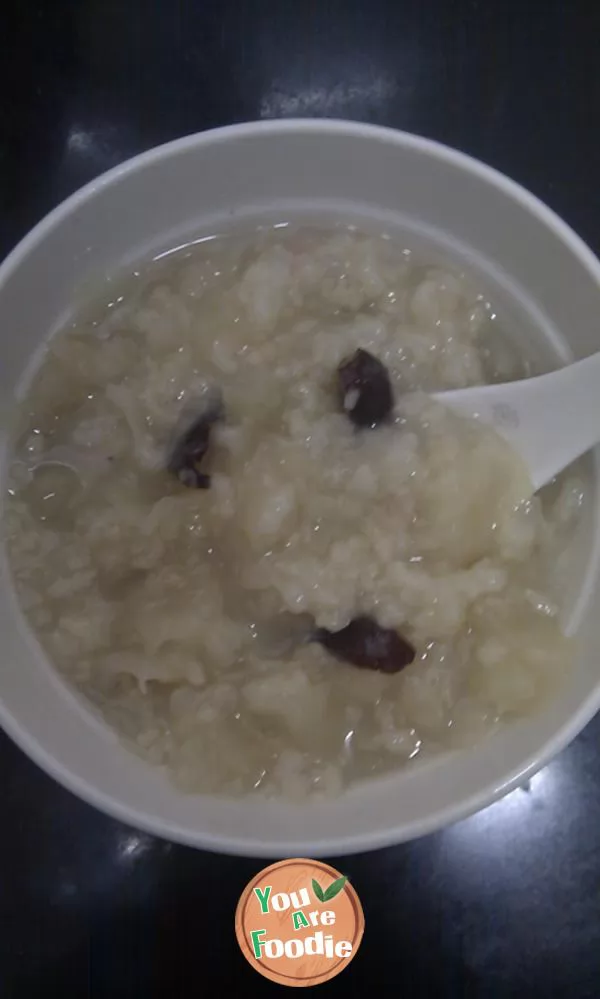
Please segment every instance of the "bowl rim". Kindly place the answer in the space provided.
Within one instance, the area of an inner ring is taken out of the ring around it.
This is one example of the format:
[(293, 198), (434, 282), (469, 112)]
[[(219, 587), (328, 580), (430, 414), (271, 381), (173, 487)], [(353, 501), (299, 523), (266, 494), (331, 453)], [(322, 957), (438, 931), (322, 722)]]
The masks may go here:
[[(552, 231), (600, 286), (600, 260), (570, 226), (534, 194), (496, 169), (467, 154), (432, 139), (389, 127), (334, 119), (288, 118), (239, 123), (190, 134), (149, 149), (126, 160), (88, 182), (51, 210), (21, 239), (0, 264), (0, 296), (6, 282), (32, 251), (82, 205), (124, 177), (134, 174), (152, 164), (204, 146), (258, 136), (308, 135), (341, 136), (407, 148), (465, 172), (498, 190)], [(391, 823), (368, 834), (349, 831), (343, 835), (317, 840), (303, 837), (285, 844), (286, 855), (338, 855), (390, 846), (433, 832), (464, 818), (493, 803), (517, 787), (543, 767), (573, 739), (600, 709), (600, 678), (594, 689), (582, 702), (577, 710), (534, 752), (500, 781), (488, 783), (474, 793), (441, 810), (432, 809), (427, 818)], [(0, 724), (13, 741), (45, 772), (72, 793), (111, 817), (150, 834), (193, 847), (239, 855), (260, 857), (281, 856), (281, 844), (272, 840), (247, 842), (242, 835), (222, 835), (185, 828), (128, 805), (89, 783), (50, 755), (39, 741), (25, 729), (6, 706), (0, 692)], [(596, 455), (596, 471), (600, 469), (600, 461)]]

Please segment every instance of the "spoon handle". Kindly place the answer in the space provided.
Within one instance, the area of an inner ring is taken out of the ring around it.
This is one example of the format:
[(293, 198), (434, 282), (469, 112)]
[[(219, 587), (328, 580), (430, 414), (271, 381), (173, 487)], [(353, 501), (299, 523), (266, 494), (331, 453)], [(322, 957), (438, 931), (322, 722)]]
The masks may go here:
[(443, 392), (435, 396), (439, 401), (466, 416), (474, 417), (493, 426), (520, 454), (529, 468), (534, 489), (539, 489), (582, 454), (600, 442), (600, 352), (550, 373), (509, 383)]

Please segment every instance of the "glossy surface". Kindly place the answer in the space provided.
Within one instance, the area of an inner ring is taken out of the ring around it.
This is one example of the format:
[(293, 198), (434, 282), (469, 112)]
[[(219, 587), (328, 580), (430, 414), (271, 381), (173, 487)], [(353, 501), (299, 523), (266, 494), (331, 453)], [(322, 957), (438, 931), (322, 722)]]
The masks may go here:
[[(57, 0), (53, 4), (10, 1), (0, 15), (0, 37), (10, 40), (0, 64), (0, 252), (6, 252), (45, 212), (75, 188), (127, 156), (178, 135), (237, 120), (299, 114), (359, 118), (413, 130), (452, 144), (506, 171), (559, 211), (598, 252), (600, 245), (597, 42), (600, 14), (595, 5), (549, 0), (542, 6), (505, 0), (397, 1), (225, 0), (218, 5), (154, 0)], [(597, 720), (526, 788), (452, 828), (404, 847), (332, 862), (354, 881), (367, 916), (364, 944), (348, 972), (322, 987), (323, 993), (364, 996), (377, 985), (380, 994), (420, 996), (597, 996), (600, 988), (600, 836), (600, 724)], [(111, 822), (56, 786), (3, 737), (0, 741), (0, 778), (4, 794), (0, 838), (0, 972), (6, 996), (178, 997), (260, 985), (261, 994), (278, 988), (256, 979), (237, 949), (233, 931), (234, 906), (247, 880), (263, 863), (214, 856), (168, 845)]]

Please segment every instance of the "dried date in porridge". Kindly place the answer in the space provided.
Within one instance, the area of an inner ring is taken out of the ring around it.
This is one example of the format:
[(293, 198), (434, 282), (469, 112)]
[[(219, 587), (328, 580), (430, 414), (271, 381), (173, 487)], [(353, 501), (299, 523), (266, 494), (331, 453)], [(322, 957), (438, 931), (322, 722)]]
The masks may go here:
[[(527, 370), (498, 327), (484, 294), (459, 273), (411, 256), (402, 243), (352, 229), (292, 227), (231, 233), (136, 267), (136, 274), (74, 317), (72, 325), (53, 339), (23, 403), (20, 434), (15, 442), (5, 526), (12, 576), (23, 609), (53, 664), (90, 699), (133, 749), (166, 770), (187, 791), (301, 795), (336, 793), (348, 782), (484, 736), (497, 725), (533, 711), (564, 674), (571, 653), (548, 590), (550, 571), (565, 540), (564, 511), (579, 505), (533, 496), (520, 461), (492, 431), (453, 416), (423, 393), (484, 382), (493, 377), (491, 345), (497, 344), (504, 379)], [(227, 412), (210, 405), (218, 388)], [(331, 387), (336, 371), (342, 406)]]
[(208, 404), (202, 413), (194, 419), (188, 427), (180, 433), (172, 449), (168, 463), (168, 470), (176, 476), (183, 485), (194, 488), (206, 489), (210, 487), (210, 476), (200, 469), (209, 449), (211, 432), (214, 424), (223, 417), (223, 404), (221, 398)]
[(397, 673), (412, 662), (415, 656), (415, 649), (394, 630), (383, 628), (371, 618), (364, 616), (353, 619), (345, 628), (333, 632), (320, 628), (315, 634), (315, 640), (339, 659), (365, 669), (376, 670), (386, 673)]
[(338, 373), (342, 406), (352, 422), (359, 427), (374, 427), (390, 417), (393, 407), (393, 394), (388, 374), (384, 364), (368, 352), (359, 348), (352, 357), (346, 360), (339, 366)]

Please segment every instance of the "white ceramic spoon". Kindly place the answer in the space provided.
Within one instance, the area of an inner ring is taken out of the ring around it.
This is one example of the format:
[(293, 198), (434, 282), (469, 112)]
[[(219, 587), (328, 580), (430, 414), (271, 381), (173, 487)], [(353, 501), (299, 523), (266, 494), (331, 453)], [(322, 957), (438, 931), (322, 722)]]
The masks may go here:
[(436, 399), (465, 416), (473, 417), (492, 425), (500, 435), (507, 439), (528, 465), (534, 489), (538, 490), (575, 459), (600, 442), (600, 352), (566, 366), (554, 372), (509, 383), (447, 391), (435, 394)]

